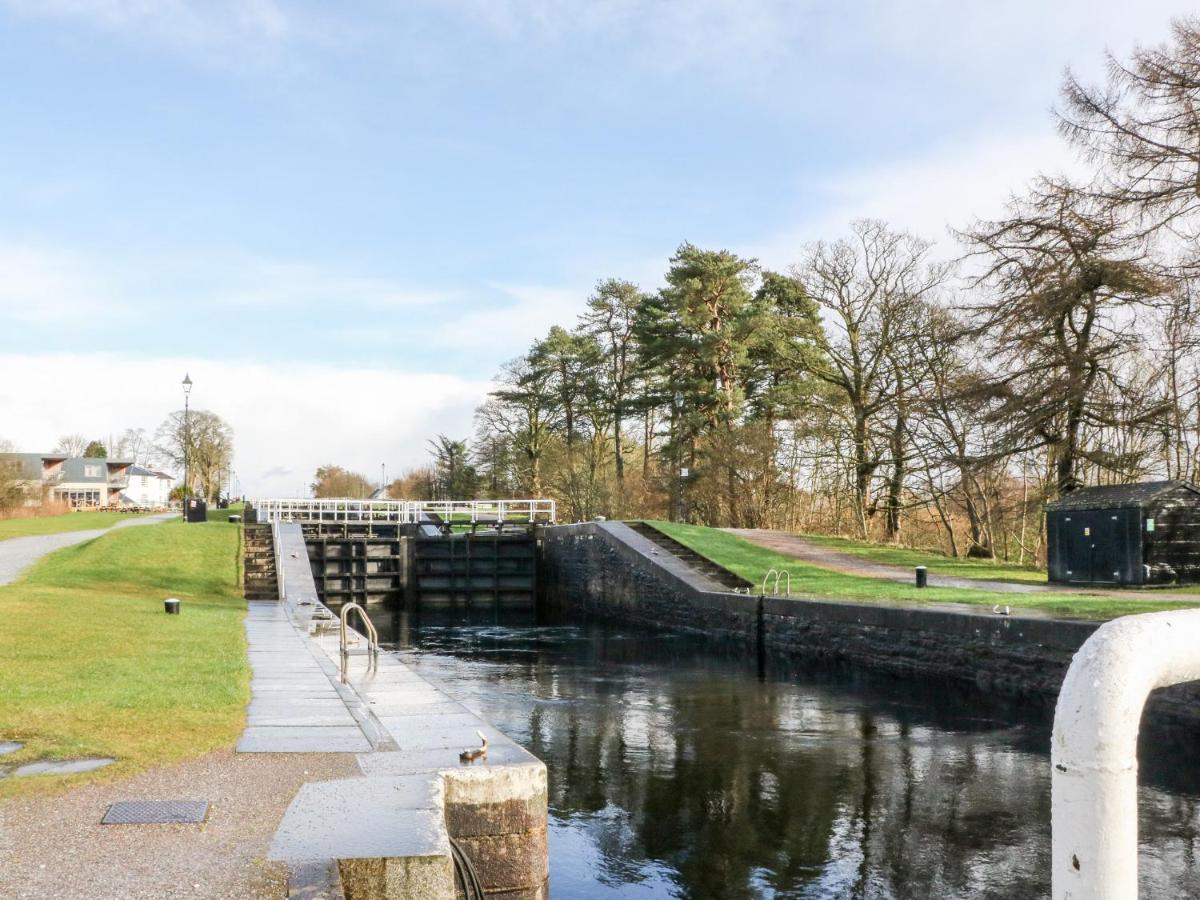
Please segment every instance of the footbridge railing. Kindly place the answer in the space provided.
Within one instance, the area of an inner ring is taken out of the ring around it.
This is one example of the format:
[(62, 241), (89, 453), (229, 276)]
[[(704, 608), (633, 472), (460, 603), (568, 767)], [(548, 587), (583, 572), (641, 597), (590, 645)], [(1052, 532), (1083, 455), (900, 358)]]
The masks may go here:
[(266, 498), (252, 501), (259, 522), (412, 524), (433, 523), (472, 525), (487, 524), (553, 524), (556, 520), (556, 503), (549, 499), (481, 500), (441, 500), (433, 501)]

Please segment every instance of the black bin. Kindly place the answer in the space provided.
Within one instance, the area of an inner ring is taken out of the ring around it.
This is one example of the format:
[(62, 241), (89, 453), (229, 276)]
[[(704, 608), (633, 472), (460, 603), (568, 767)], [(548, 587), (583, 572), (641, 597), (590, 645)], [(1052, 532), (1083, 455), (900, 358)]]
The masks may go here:
[(205, 500), (201, 498), (189, 498), (185, 500), (185, 523), (207, 522), (207, 504)]

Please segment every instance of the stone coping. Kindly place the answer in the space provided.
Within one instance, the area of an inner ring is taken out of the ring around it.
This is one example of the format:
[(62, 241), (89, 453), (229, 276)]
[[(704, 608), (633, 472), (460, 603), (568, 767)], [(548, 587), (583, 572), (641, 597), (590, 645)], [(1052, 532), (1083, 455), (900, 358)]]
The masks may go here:
[[(332, 752), (355, 752), (363, 777), (305, 784), (287, 809), (272, 843), (268, 858), (287, 862), (298, 871), (324, 861), (337, 860), (346, 891), (353, 896), (387, 885), (387, 896), (453, 897), (449, 841), (452, 836), (495, 839), (524, 835), (532, 846), (533, 873), (519, 884), (508, 882), (525, 876), (489, 859), (486, 844), (476, 850), (482, 878), (518, 896), (539, 897), (546, 878), (546, 769), (544, 763), (391, 654), (369, 655), (366, 636), (354, 629), (345, 683), (341, 679), (339, 628), (317, 596), (300, 525), (276, 524), (277, 569), (284, 596), (283, 602), (252, 602), (247, 621), (254, 686), (247, 728), (238, 749), (254, 752), (303, 752), (322, 744)], [(480, 746), (480, 733), (488, 742), (487, 757), (470, 762), (459, 760), (463, 750)]]

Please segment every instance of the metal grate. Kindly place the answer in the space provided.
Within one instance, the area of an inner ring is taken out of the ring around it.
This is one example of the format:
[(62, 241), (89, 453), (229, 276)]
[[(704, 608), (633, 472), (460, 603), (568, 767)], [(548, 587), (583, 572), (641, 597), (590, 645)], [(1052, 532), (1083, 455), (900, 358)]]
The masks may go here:
[(115, 802), (109, 806), (101, 822), (107, 825), (163, 824), (194, 824), (203, 823), (207, 817), (209, 806), (208, 801), (192, 800), (136, 800)]

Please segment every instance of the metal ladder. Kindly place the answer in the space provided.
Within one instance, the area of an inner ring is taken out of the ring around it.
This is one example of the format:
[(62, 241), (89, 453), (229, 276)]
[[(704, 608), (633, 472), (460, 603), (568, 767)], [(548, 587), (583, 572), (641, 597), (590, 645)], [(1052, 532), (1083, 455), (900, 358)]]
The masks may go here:
[(378, 635), (375, 627), (369, 618), (364, 608), (355, 602), (347, 602), (340, 609), (340, 679), (343, 684), (347, 683), (347, 677), (349, 657), (348, 617), (350, 612), (356, 610), (366, 627), (367, 633), (368, 648), (373, 664), (378, 655), (379, 649)]

